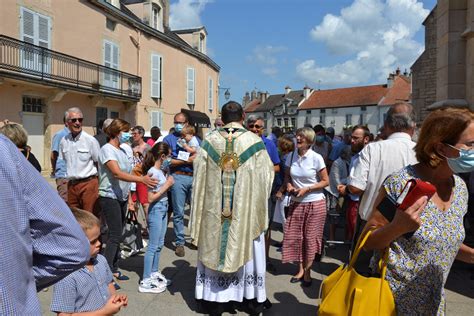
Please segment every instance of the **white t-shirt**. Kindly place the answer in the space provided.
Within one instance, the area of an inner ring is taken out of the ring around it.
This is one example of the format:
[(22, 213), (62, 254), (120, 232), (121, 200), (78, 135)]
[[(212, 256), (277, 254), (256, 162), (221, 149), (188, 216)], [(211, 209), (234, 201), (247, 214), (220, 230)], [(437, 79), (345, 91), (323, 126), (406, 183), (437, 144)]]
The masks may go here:
[[(290, 167), (290, 172), (292, 184), (295, 188), (301, 188), (311, 186), (319, 182), (319, 178), (317, 173), (326, 167), (322, 156), (310, 149), (303, 156), (299, 156), (297, 150), (293, 153), (289, 155), (285, 163), (287, 167)], [(300, 202), (311, 202), (324, 199), (323, 189), (318, 189), (298, 198), (293, 196), (292, 200)]]
[(111, 198), (123, 201), (127, 200), (130, 189), (130, 182), (119, 180), (115, 178), (110, 170), (106, 165), (107, 162), (113, 160), (117, 162), (122, 172), (131, 173), (131, 165), (125, 151), (121, 148), (117, 148), (107, 142), (100, 150), (99, 157), (99, 196)]
[[(150, 192), (158, 192), (162, 188), (165, 183), (167, 178), (164, 174), (163, 171), (154, 167), (152, 167), (148, 170), (147, 174), (152, 178), (158, 180), (158, 182), (156, 186), (152, 188), (148, 188), (149, 193)], [(161, 201), (168, 201), (168, 199), (167, 194), (162, 194), (158, 200), (154, 202)]]

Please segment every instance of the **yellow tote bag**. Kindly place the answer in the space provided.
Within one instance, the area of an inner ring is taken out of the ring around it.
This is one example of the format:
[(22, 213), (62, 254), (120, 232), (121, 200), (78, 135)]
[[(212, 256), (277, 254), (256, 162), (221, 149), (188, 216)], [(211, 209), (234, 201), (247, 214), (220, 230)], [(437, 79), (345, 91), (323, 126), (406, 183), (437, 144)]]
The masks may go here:
[(359, 254), (371, 232), (370, 230), (365, 235), (361, 235), (357, 244), (355, 252), (350, 261), (349, 265), (342, 265), (322, 282), (322, 300), (320, 305), (318, 314), (321, 316), (334, 315), (342, 316), (351, 315), (396, 315), (394, 299), (388, 283), (385, 278), (387, 268), (388, 248), (379, 265), (381, 274), (380, 278), (362, 276), (355, 271), (354, 266)]

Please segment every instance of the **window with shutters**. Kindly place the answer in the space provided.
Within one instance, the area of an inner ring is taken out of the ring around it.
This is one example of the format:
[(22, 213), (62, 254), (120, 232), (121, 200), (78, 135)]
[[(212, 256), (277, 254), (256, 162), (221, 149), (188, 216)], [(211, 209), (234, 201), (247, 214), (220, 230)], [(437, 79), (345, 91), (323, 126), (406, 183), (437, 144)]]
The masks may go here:
[(119, 72), (114, 70), (119, 69), (119, 49), (118, 45), (108, 40), (104, 40), (103, 45), (104, 66), (108, 67), (113, 69), (104, 69), (103, 80), (103, 84), (105, 87), (117, 89), (119, 88)]
[(150, 126), (156, 126), (162, 129), (162, 112), (158, 111), (151, 111), (151, 119)]
[(161, 89), (162, 91), (162, 58), (160, 55), (156, 54), (152, 54), (151, 57), (151, 97), (154, 98), (162, 98)]
[[(21, 40), (34, 45), (49, 49), (51, 48), (51, 18), (28, 9), (22, 7), (20, 11), (20, 17), (21, 21), (20, 26)], [(51, 62), (48, 51), (38, 50), (31, 47), (25, 46), (21, 54), (21, 59), (22, 67), (36, 71), (49, 73)]]
[(214, 102), (213, 93), (214, 87), (212, 78), (209, 78), (208, 91), (208, 108), (210, 112), (212, 112), (214, 107)]
[(194, 105), (195, 103), (195, 69), (193, 68), (188, 67), (187, 70), (187, 104)]

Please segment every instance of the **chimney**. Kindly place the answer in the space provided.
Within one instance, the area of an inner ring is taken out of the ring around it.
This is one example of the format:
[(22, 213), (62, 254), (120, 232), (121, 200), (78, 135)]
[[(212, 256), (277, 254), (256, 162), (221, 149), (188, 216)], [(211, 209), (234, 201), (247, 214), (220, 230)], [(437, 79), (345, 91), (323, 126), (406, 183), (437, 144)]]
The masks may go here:
[(390, 73), (388, 78), (387, 79), (387, 87), (390, 88), (392, 87), (394, 82), (395, 74), (391, 73)]
[(399, 67), (397, 67), (397, 69), (395, 73), (396, 76), (399, 76), (401, 72)]
[(168, 0), (164, 0), (166, 1), (163, 1), (164, 6), (163, 7), (163, 26), (165, 30), (169, 30), (169, 19), (170, 11), (169, 13), (170, 7), (170, 1)]
[(251, 93), (251, 101), (255, 100), (257, 97), (257, 92), (254, 90), (252, 90)]
[(243, 96), (243, 106), (245, 109), (246, 105), (250, 102), (250, 95), (248, 91), (245, 94), (244, 98)]
[(266, 100), (268, 97), (268, 91), (266, 92), (260, 92), (260, 103), (263, 104)]
[(285, 88), (285, 95), (289, 94), (291, 91), (291, 87), (287, 86)]
[(312, 89), (310, 87), (306, 86), (303, 89), (303, 95), (305, 100), (307, 100), (309, 97), (311, 93)]

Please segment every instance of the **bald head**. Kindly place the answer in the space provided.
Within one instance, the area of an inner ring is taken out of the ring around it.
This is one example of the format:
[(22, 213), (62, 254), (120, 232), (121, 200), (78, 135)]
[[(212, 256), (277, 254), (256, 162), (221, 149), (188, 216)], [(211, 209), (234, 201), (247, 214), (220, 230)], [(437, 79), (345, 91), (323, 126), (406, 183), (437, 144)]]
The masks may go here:
[(386, 119), (384, 123), (384, 129), (388, 136), (396, 132), (404, 132), (413, 135), (415, 126), (415, 120), (413, 108), (411, 104), (407, 103), (399, 103), (390, 107)]

